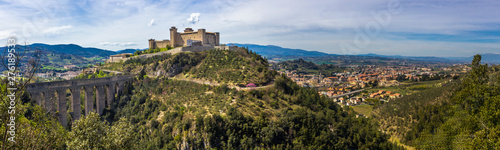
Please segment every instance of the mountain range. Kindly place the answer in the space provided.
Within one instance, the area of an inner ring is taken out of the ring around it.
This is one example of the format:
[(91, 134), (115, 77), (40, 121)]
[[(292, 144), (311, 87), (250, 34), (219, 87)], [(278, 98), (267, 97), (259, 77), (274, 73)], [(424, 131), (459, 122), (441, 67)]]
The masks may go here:
[[(273, 45), (266, 45), (246, 44), (230, 43), (226, 45), (232, 45), (240, 47), (245, 47), (255, 52), (268, 58), (273, 58), (287, 56), (288, 58), (293, 57), (298, 57), (296, 58), (305, 57), (313, 57), (334, 56), (344, 56), (337, 54), (330, 54), (322, 52), (315, 51), (311, 51), (300, 49), (295, 49), (285, 48)], [(445, 57), (423, 56), (412, 56), (390, 55), (382, 55), (369, 53), (367, 54), (360, 54), (355, 56), (380, 57), (388, 58), (405, 59), (415, 60), (420, 61), (438, 62), (445, 63), (469, 63), (473, 60), (473, 56), (467, 57)], [(495, 64), (500, 64), (500, 54), (486, 53), (482, 55), (482, 62), (486, 63)]]
[(36, 43), (29, 46), (36, 48), (37, 48), (41, 50), (54, 52), (56, 53), (60, 53), (76, 55), (88, 58), (98, 56), (107, 58), (111, 55), (114, 55), (124, 53), (133, 53), (139, 49), (128, 49), (116, 51), (112, 51), (103, 49), (88, 47), (82, 47), (78, 45), (74, 44), (63, 44), (51, 45), (39, 43)]
[[(101, 61), (108, 58), (109, 56), (124, 53), (133, 53), (136, 51), (145, 49), (127, 49), (116, 51), (112, 51), (103, 49), (88, 47), (84, 47), (74, 44), (60, 44), (52, 45), (40, 43), (34, 43), (29, 47), (33, 47), (52, 55), (65, 55), (65, 57), (60, 57), (63, 59), (69, 56), (75, 56), (73, 58), (87, 58), (93, 58)], [(240, 47), (245, 47), (256, 53), (268, 58), (280, 58), (293, 59), (307, 57), (314, 57), (337, 56), (341, 57), (346, 55), (330, 54), (322, 52), (297, 49), (285, 48), (273, 45), (242, 44), (236, 43), (230, 43), (226, 45), (232, 45)], [(381, 55), (370, 53), (366, 54), (354, 55), (347, 55), (350, 56), (358, 56), (375, 57), (390, 58), (423, 61), (447, 63), (468, 63), (472, 61), (473, 56), (467, 57), (431, 57), (433, 56), (426, 57), (412, 56), (390, 55)], [(482, 54), (482, 62), (493, 64), (500, 64), (500, 54), (486, 53), (488, 54)], [(92, 64), (96, 62), (88, 62)], [(65, 62), (71, 62), (70, 60)]]

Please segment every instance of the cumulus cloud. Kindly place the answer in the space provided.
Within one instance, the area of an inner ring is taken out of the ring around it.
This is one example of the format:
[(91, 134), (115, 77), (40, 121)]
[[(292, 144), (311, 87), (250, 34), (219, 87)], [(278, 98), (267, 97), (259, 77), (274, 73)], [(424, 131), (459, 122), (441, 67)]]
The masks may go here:
[(54, 27), (43, 30), (42, 33), (46, 35), (47, 36), (59, 35), (64, 33), (73, 28), (71, 25), (66, 25), (64, 26)]
[(148, 22), (148, 27), (150, 27), (156, 25), (155, 20), (156, 19), (151, 19), (149, 23)]
[(14, 32), (16, 31), (12, 30), (4, 30), (0, 31), (0, 40), (7, 39), (9, 37), (14, 35), (15, 33)]
[(202, 14), (198, 13), (191, 13), (190, 17), (187, 19), (188, 22), (192, 24), (197, 24), (195, 23), (199, 22), (199, 16)]
[(124, 47), (130, 46), (134, 46), (138, 45), (132, 42), (102, 42), (100, 43), (99, 44), (99, 45), (106, 46), (119, 46)]
[[(205, 28), (209, 31), (216, 31), (221, 33), (221, 43), (252, 43), (265, 45), (270, 44), (285, 47), (320, 51), (340, 54), (339, 45), (343, 43), (351, 44), (357, 42), (357, 37), (363, 33), (368, 25), (373, 22), (378, 23), (376, 14), (381, 11), (388, 11), (388, 0), (373, 0), (360, 3), (354, 1), (332, 0), (320, 0), (308, 2), (292, 3), (287, 0), (217, 0), (200, 2), (195, 0), (177, 1), (168, 0), (140, 1), (112, 0), (108, 1), (90, 0), (79, 2), (57, 4), (51, 1), (35, 0), (11, 0), (0, 6), (0, 18), (6, 23), (0, 24), (0, 39), (8, 37), (11, 33), (16, 33), (22, 36), (26, 30), (31, 36), (28, 40), (35, 42), (39, 42), (55, 44), (74, 43), (88, 47), (105, 47), (116, 51), (124, 46), (134, 45), (138, 48), (144, 48), (148, 46), (147, 39), (169, 39), (168, 26), (194, 26), (199, 23), (201, 14), (207, 21), (197, 28)], [(400, 4), (402, 11), (398, 14), (393, 14), (387, 26), (371, 26), (371, 32), (376, 31), (377, 36), (370, 36), (368, 43), (358, 48), (360, 53), (371, 53), (413, 55), (448, 55), (444, 52), (466, 56), (475, 49), (486, 50), (497, 50), (500, 45), (500, 28), (499, 1), (468, 1), (446, 0), (441, 1), (425, 0), (414, 1), (402, 0)], [(462, 45), (472, 45), (475, 47), (466, 47)], [(432, 47), (422, 47), (425, 45), (432, 45)], [(422, 54), (414, 53), (416, 50)], [(59, 35), (48, 38), (52, 35)]]

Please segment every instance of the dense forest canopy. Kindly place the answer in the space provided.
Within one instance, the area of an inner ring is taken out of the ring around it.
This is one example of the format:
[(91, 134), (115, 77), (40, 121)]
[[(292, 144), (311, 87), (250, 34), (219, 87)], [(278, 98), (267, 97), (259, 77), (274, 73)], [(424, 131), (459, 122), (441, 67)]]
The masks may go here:
[[(5, 132), (1, 135), (2, 148), (13, 149), (188, 149), (358, 149), (403, 149), (388, 141), (389, 136), (379, 131), (377, 123), (367, 118), (356, 118), (352, 109), (344, 109), (326, 97), (320, 95), (313, 89), (301, 87), (285, 76), (281, 76), (267, 68), (268, 62), (260, 56), (248, 50), (230, 51), (213, 50), (199, 53), (184, 53), (154, 57), (149, 59), (135, 59), (122, 63), (115, 63), (105, 67), (109, 69), (122, 67), (124, 72), (140, 74), (130, 83), (126, 85), (121, 94), (115, 96), (115, 100), (110, 107), (105, 109), (102, 116), (93, 113), (76, 121), (71, 121), (70, 127), (64, 128), (58, 122), (55, 116), (46, 112), (25, 94), (18, 105), (19, 109), (18, 125), (20, 129), (17, 134), (22, 140), (15, 144), (5, 142)], [(214, 86), (173, 79), (168, 75), (180, 75), (192, 78), (206, 78), (228, 83), (256, 82), (254, 84), (264, 84), (272, 80), (273, 84), (267, 88), (250, 90), (237, 90), (225, 84)], [(6, 114), (2, 114), (0, 131), (6, 130)], [(239, 71), (243, 75), (227, 75), (227, 69)], [(85, 75), (81, 78), (89, 78), (103, 76), (100, 72), (92, 75)], [(7, 103), (0, 103), (2, 109), (6, 108)], [(27, 137), (39, 137), (33, 140)], [(177, 74), (167, 74), (173, 71)], [(5, 90), (4, 83), (1, 90)]]
[(471, 64), (472, 70), (464, 76), (438, 87), (433, 88), (408, 96), (399, 99), (380, 106), (376, 111), (377, 117), (381, 122), (381, 128), (391, 134), (402, 138), (404, 142), (417, 148), (426, 149), (496, 149), (500, 148), (500, 108), (500, 76), (500, 66), (492, 66), (488, 67), (488, 64), (481, 64), (481, 55), (476, 55)]
[(347, 69), (345, 66), (336, 65), (330, 64), (322, 64), (318, 65), (314, 63), (309, 61), (305, 61), (305, 60), (300, 58), (300, 59), (285, 61), (278, 63), (277, 66), (281, 67), (287, 70), (294, 70), (298, 72), (296, 73), (309, 74), (320, 74), (324, 75), (328, 77), (333, 76), (335, 72), (336, 73), (342, 72)]

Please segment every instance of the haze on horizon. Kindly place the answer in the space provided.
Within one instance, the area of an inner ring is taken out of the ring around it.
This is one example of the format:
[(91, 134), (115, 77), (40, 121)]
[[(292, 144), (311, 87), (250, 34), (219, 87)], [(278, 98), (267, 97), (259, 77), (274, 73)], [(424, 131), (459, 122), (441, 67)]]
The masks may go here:
[(112, 50), (120, 50), (130, 48), (148, 48), (147, 40), (151, 38), (160, 40), (169, 38), (169, 28), (174, 25), (181, 30), (187, 27), (200, 28), (221, 33), (221, 43), (247, 43), (263, 45), (274, 45), (290, 48), (296, 48), (336, 54), (363, 54), (372, 53), (386, 55), (461, 57), (471, 56), (478, 53), (500, 53), (500, 1), (486, 0), (443, 0), (438, 2), (430, 0), (373, 0), (367, 1), (357, 0), (351, 1), (331, 0), (297, 1), (277, 0), (273, 1), (259, 0), (213, 0), (209, 1), (191, 0), (158, 0), (138, 1), (116, 0), (105, 1), (91, 0), (80, 1), (60, 0), (45, 1), (41, 0), (0, 0), (0, 39), (5, 42), (9, 36), (17, 36), (19, 40), (31, 43), (64, 44), (72, 43), (87, 47), (93, 47)]

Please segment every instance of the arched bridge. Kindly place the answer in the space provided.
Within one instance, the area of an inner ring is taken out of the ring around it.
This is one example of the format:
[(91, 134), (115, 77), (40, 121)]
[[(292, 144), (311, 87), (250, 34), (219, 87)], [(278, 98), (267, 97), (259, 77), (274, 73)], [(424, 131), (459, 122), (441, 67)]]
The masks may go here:
[[(70, 97), (72, 113), (71, 115), (73, 120), (78, 120), (81, 115), (81, 106), (80, 93), (83, 89), (85, 100), (85, 114), (88, 116), (89, 112), (97, 110), (97, 113), (101, 115), (105, 107), (110, 105), (113, 101), (115, 94), (120, 94), (123, 89), (125, 84), (129, 83), (133, 76), (134, 75), (125, 75), (123, 76), (118, 76), (101, 78), (87, 79), (78, 79), (72, 80), (37, 83), (28, 84), (26, 88), (31, 95), (32, 99), (36, 100), (36, 103), (46, 109), (52, 114), (56, 114), (56, 107), (57, 105), (58, 116), (59, 120), (63, 126), (67, 126), (67, 119), (66, 112), (67, 114), (66, 98), (67, 90), (70, 90), (71, 95)], [(94, 108), (94, 92), (96, 96), (96, 108)]]

